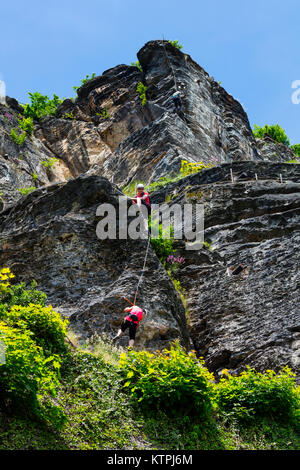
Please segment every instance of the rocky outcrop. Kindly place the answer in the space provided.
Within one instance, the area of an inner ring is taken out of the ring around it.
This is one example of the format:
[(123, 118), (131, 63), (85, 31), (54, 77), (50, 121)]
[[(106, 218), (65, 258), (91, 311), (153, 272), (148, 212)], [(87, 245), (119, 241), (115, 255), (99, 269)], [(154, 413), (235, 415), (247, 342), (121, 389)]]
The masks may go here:
[(276, 142), (270, 136), (266, 136), (262, 139), (256, 139), (256, 144), (258, 152), (263, 160), (265, 161), (284, 162), (288, 161), (295, 160), (295, 155), (290, 147), (282, 143)]
[[(118, 184), (124, 185), (133, 180), (142, 179), (146, 182), (150, 182), (168, 174), (178, 172), (182, 159), (217, 163), (241, 160), (260, 160), (247, 116), (240, 104), (197, 64), (188, 55), (183, 53), (167, 42), (150, 41), (137, 53), (143, 72), (136, 67), (121, 65), (109, 70), (85, 83), (78, 91), (78, 96), (75, 101), (67, 100), (61, 105), (56, 116), (43, 121), (37, 130), (36, 134), (54, 154), (63, 159), (73, 176), (88, 171), (104, 175)], [(171, 96), (178, 87), (183, 91), (184, 114), (179, 115), (175, 112)], [(144, 107), (136, 90), (138, 82), (143, 82), (147, 88), (147, 102)]]
[[(49, 302), (53, 304), (56, 310), (70, 317), (73, 325), (82, 336), (105, 332), (110, 335), (115, 334), (124, 315), (123, 309), (130, 305), (121, 297), (125, 296), (133, 301), (137, 284), (143, 265), (147, 240), (98, 240), (96, 233), (96, 227), (99, 219), (96, 215), (96, 208), (103, 203), (109, 203), (118, 209), (118, 198), (120, 191), (106, 179), (98, 176), (80, 177), (65, 184), (53, 184), (33, 192), (0, 215), (0, 230), (2, 242), (2, 248), (0, 252), (0, 266), (8, 266), (15, 274), (18, 281), (34, 279), (38, 282), (38, 288), (46, 292)], [(189, 337), (187, 329), (184, 309), (169, 277), (150, 248), (143, 280), (140, 286), (137, 301), (149, 310), (149, 314), (140, 326), (137, 338), (137, 346), (153, 349), (161, 349), (174, 339), (180, 337), (184, 345), (189, 346)], [(129, 340), (125, 336), (121, 343), (127, 344)]]
[[(69, 316), (74, 327), (84, 336), (104, 332), (114, 335), (122, 317), (122, 310), (128, 305), (122, 296), (133, 298), (143, 263), (146, 246), (146, 240), (99, 240), (96, 235), (98, 204), (110, 202), (117, 209), (120, 192), (116, 184), (122, 186), (134, 181), (153, 182), (163, 176), (177, 174), (182, 160), (212, 162), (214, 167), (169, 184), (152, 195), (152, 203), (204, 203), (206, 246), (197, 251), (184, 251), (184, 241), (176, 242), (177, 253), (185, 258), (185, 265), (175, 274), (183, 289), (187, 307), (186, 313), (169, 277), (151, 249), (137, 300), (151, 312), (141, 325), (137, 341), (139, 348), (161, 349), (177, 337), (188, 347), (192, 344), (217, 376), (224, 367), (238, 373), (248, 364), (262, 370), (290, 365), (300, 378), (300, 344), (299, 277), (300, 205), (299, 201), (300, 169), (298, 165), (281, 163), (294, 158), (289, 148), (268, 139), (255, 139), (242, 106), (188, 56), (166, 42), (150, 41), (137, 53), (141, 68), (121, 64), (88, 81), (79, 89), (76, 100), (68, 99), (61, 104), (55, 116), (47, 117), (35, 124), (34, 134), (20, 147), (10, 137), (11, 128), (18, 125), (18, 114), (23, 110), (16, 101), (7, 97), (6, 104), (0, 106), (0, 232), (1, 236), (0, 265), (10, 267), (19, 280), (36, 279), (39, 288), (47, 293), (49, 301), (63, 314)], [(183, 113), (175, 113), (171, 95), (178, 88), (183, 92)], [(136, 89), (140, 81), (146, 86), (147, 103), (143, 107)], [(42, 163), (55, 156), (59, 160), (50, 173)], [(23, 198), (18, 189), (36, 185), (35, 191)], [(238, 274), (233, 274), (240, 263), (244, 266)]]
[[(222, 165), (186, 178), (152, 195), (152, 201), (163, 202), (169, 196), (170, 204), (193, 202), (203, 203), (205, 208), (205, 241), (210, 244), (212, 251), (206, 248), (196, 252), (179, 249), (177, 253), (185, 257), (186, 262), (176, 275), (185, 291), (190, 330), (198, 354), (204, 357), (209, 368), (218, 374), (222, 369), (227, 368), (238, 374), (246, 365), (254, 366), (257, 370), (276, 369), (288, 365), (295, 370), (300, 381), (299, 247), (300, 237), (300, 165), (242, 162), (232, 165), (235, 182), (231, 182), (230, 165)], [(232, 270), (241, 264), (247, 267), (237, 275), (232, 275)]]
[(18, 118), (23, 109), (16, 100), (6, 97), (6, 104), (0, 105), (0, 190), (1, 194), (0, 203), (0, 209), (16, 201), (21, 198), (20, 188), (38, 187), (59, 180), (65, 180), (70, 174), (67, 168), (60, 163), (56, 163), (49, 171), (41, 162), (46, 162), (55, 156), (41, 142), (41, 141), (33, 136), (27, 136), (22, 146), (15, 143), (11, 136), (11, 130), (19, 127)]

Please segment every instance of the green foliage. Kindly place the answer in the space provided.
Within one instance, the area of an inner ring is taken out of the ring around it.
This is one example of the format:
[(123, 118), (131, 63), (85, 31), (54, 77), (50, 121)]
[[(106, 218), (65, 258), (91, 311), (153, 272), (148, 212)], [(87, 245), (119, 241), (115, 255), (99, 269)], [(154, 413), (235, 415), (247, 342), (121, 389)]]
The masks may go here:
[(57, 95), (53, 94), (53, 99), (50, 99), (47, 95), (43, 95), (38, 92), (33, 93), (28, 93), (31, 101), (30, 104), (24, 104), (24, 113), (25, 118), (31, 117), (34, 120), (38, 120), (46, 116), (53, 115), (55, 114), (58, 107), (63, 101)]
[(295, 376), (287, 366), (277, 374), (273, 370), (268, 370), (264, 373), (260, 373), (247, 366), (247, 370), (243, 372), (238, 376), (233, 376), (229, 374), (227, 370), (223, 370), (223, 376), (216, 388), (216, 401), (220, 410), (238, 419), (247, 420), (252, 420), (258, 416), (263, 417), (268, 417), (272, 416), (278, 420), (286, 420), (295, 417), (300, 411), (300, 397), (299, 388), (296, 387), (294, 379)]
[(92, 73), (90, 77), (88, 73), (86, 76), (86, 77), (81, 80), (81, 84), (78, 86), (74, 86), (72, 87), (75, 92), (77, 93), (78, 89), (83, 85), (92, 79), (96, 77), (96, 73)]
[[(31, 286), (26, 287), (25, 283), (21, 283), (12, 285), (7, 280), (12, 279), (10, 278), (15, 276), (11, 273), (10, 274), (9, 268), (5, 268), (0, 271), (0, 306), (6, 310), (10, 309), (13, 305), (26, 306), (32, 303), (37, 304), (41, 306), (45, 306), (46, 301), (47, 297), (44, 293), (35, 289), (36, 285), (36, 281), (32, 281)], [(7, 272), (9, 274), (4, 274)], [(1, 319), (1, 312), (0, 317)]]
[[(174, 239), (174, 229), (172, 225), (163, 229), (161, 224), (152, 220), (149, 220), (149, 230), (151, 230), (151, 245), (159, 259), (164, 264), (168, 256), (172, 254), (175, 251), (173, 247)], [(158, 235), (158, 238), (154, 238), (153, 235), (154, 229)]]
[(36, 188), (36, 187), (31, 186), (33, 187), (23, 188), (17, 188), (18, 191), (21, 192), (22, 195), (24, 196), (37, 189)]
[(110, 117), (108, 112), (106, 108), (104, 108), (101, 112), (97, 112), (96, 115), (97, 116), (101, 117), (103, 119), (108, 119)]
[(197, 173), (202, 170), (214, 167), (215, 165), (210, 163), (206, 164), (202, 161), (198, 162), (193, 162), (189, 163), (188, 161), (182, 160), (181, 163), (180, 173), (182, 177)]
[(257, 126), (259, 125), (254, 124), (254, 126), (253, 133), (256, 138), (263, 138), (267, 136), (271, 137), (274, 141), (285, 144), (285, 145), (289, 146), (290, 144), (289, 140), (285, 132), (278, 124), (274, 125), (266, 125), (263, 127)]
[(64, 416), (60, 409), (55, 406), (50, 397), (56, 395), (59, 383), (58, 376), (60, 365), (59, 358), (56, 356), (45, 357), (42, 348), (36, 345), (31, 332), (25, 329), (12, 328), (0, 320), (0, 339), (5, 343), (5, 363), (0, 365), (0, 394), (2, 403), (8, 400), (13, 401), (13, 406), (21, 407), (26, 407), (29, 412), (46, 421), (50, 421), (57, 426), (61, 425), (64, 419)]
[(36, 172), (35, 171), (32, 175), (32, 177), (34, 181), (38, 179), (38, 176)]
[(33, 123), (33, 119), (30, 117), (24, 118), (26, 117), (20, 117), (22, 118), (18, 119), (19, 124), (19, 128), (24, 131), (27, 135), (31, 136), (33, 133), (34, 127)]
[(184, 47), (183, 46), (181, 43), (180, 45), (178, 40), (171, 41), (173, 40), (169, 40), (168, 42), (173, 46), (180, 50)]
[(24, 329), (31, 331), (34, 335), (35, 340), (38, 346), (41, 346), (46, 354), (61, 354), (66, 353), (67, 349), (66, 350), (65, 338), (67, 334), (67, 326), (69, 323), (67, 319), (62, 319), (60, 315), (53, 310), (52, 306), (47, 307), (31, 303), (27, 306), (23, 306), (15, 305), (3, 315), (0, 314), (8, 325)]
[(296, 145), (292, 145), (291, 148), (293, 151), (295, 155), (300, 157), (300, 144), (294, 144)]
[(58, 162), (58, 159), (54, 157), (50, 158), (49, 158), (46, 160), (41, 162), (42, 165), (47, 169), (51, 169), (56, 162)]
[(120, 365), (125, 382), (124, 386), (130, 392), (133, 402), (139, 403), (143, 406), (149, 409), (165, 409), (172, 414), (195, 412), (199, 416), (206, 416), (211, 409), (212, 404), (211, 400), (213, 392), (213, 376), (204, 366), (202, 361), (197, 359), (194, 352), (186, 353), (178, 342), (174, 342), (171, 346), (170, 350), (166, 350), (152, 354), (146, 351), (136, 352), (130, 350), (127, 354), (123, 353), (120, 358)]
[[(0, 393), (2, 400), (10, 402), (21, 410), (25, 407), (30, 413), (47, 422), (60, 426), (64, 420), (64, 414), (51, 400), (51, 396), (55, 396), (57, 391), (61, 359), (56, 353), (62, 354), (68, 352), (64, 343), (66, 332), (67, 320), (62, 320), (58, 314), (50, 307), (44, 307), (46, 296), (41, 292), (33, 290), (37, 283), (33, 282), (31, 287), (26, 291), (24, 283), (11, 286), (11, 280), (15, 277), (8, 268), (2, 268), (0, 272), (0, 339), (5, 343), (5, 364), (0, 365)], [(32, 300), (40, 301), (42, 305), (32, 304)]]
[(10, 134), (11, 137), (16, 144), (20, 146), (25, 142), (27, 136), (26, 132), (23, 132), (19, 134), (18, 128), (12, 128)]
[(141, 65), (139, 61), (135, 61), (137, 62), (131, 62), (131, 64), (129, 65), (137, 67), (142, 73), (143, 71)]
[(142, 106), (145, 106), (147, 102), (146, 93), (147, 87), (141, 82), (139, 82), (137, 86), (136, 90), (139, 94), (142, 104)]
[(70, 113), (65, 113), (63, 116), (64, 119), (68, 119), (72, 120), (76, 118), (75, 117), (72, 112)]

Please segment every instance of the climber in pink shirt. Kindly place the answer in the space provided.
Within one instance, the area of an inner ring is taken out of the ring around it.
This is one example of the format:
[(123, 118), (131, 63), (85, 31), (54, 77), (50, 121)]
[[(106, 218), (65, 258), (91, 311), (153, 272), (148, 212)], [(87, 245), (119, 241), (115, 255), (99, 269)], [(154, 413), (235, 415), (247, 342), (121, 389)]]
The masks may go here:
[(139, 307), (135, 305), (135, 306), (124, 308), (124, 312), (129, 313), (123, 320), (117, 335), (113, 339), (113, 343), (124, 333), (127, 328), (129, 328), (129, 346), (132, 347), (134, 346), (135, 337), (138, 326), (146, 314), (146, 310)]

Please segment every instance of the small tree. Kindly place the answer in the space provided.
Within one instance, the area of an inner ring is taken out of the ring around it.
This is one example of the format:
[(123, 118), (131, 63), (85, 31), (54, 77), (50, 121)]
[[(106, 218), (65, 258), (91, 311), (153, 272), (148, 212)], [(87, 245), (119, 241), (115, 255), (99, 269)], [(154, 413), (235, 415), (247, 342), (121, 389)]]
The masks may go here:
[(292, 145), (291, 148), (295, 155), (300, 157), (300, 144), (294, 144), (296, 145)]
[(38, 92), (33, 93), (28, 93), (30, 97), (31, 103), (24, 105), (24, 111), (23, 113), (25, 118), (30, 118), (38, 120), (45, 116), (50, 115), (54, 115), (58, 107), (63, 101), (57, 95), (53, 94), (53, 99), (50, 99), (47, 95), (43, 95)]
[(263, 127), (257, 126), (259, 125), (254, 124), (254, 126), (253, 133), (256, 138), (263, 138), (267, 136), (271, 137), (274, 141), (285, 144), (285, 145), (289, 146), (290, 144), (289, 140), (285, 132), (278, 124), (274, 125), (266, 125)]

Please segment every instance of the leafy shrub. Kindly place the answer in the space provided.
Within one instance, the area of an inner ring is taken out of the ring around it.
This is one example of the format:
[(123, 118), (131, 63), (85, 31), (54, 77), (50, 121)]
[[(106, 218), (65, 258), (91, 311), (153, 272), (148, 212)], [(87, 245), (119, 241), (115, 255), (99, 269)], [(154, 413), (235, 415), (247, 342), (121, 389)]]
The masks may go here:
[(26, 132), (24, 132), (19, 134), (18, 128), (12, 128), (10, 134), (10, 135), (12, 139), (17, 145), (22, 146), (25, 141), (27, 136)]
[(120, 357), (120, 366), (125, 380), (124, 387), (128, 389), (134, 402), (139, 403), (146, 408), (159, 408), (175, 414), (182, 411), (186, 413), (192, 410), (200, 415), (205, 416), (211, 408), (211, 399), (213, 395), (213, 376), (204, 366), (202, 361), (197, 359), (194, 352), (186, 353), (178, 342), (174, 342), (171, 346), (170, 350), (166, 350), (152, 354), (146, 351), (137, 352), (129, 350), (127, 354), (123, 353)]
[(139, 61), (135, 61), (137, 62), (131, 62), (131, 64), (129, 65), (137, 67), (142, 73), (143, 71), (141, 65)]
[(24, 196), (37, 189), (36, 187), (32, 186), (31, 187), (25, 188), (17, 188), (18, 191)]
[(81, 80), (81, 82), (80, 86), (74, 86), (72, 87), (75, 92), (77, 93), (78, 89), (87, 82), (96, 77), (96, 73), (92, 73), (92, 74), (90, 77), (88, 73), (86, 76), (86, 77)]
[(57, 392), (57, 388), (59, 384), (58, 377), (60, 366), (60, 362), (58, 356), (53, 356), (45, 357), (42, 348), (36, 345), (32, 337), (32, 333), (26, 330), (22, 329), (13, 328), (0, 321), (0, 339), (5, 343), (5, 363), (0, 365), (0, 394), (1, 398), (0, 403), (4, 404), (8, 400), (12, 402), (15, 410), (16, 406), (23, 410), (25, 409), (42, 419), (51, 422), (59, 427), (64, 422), (64, 416), (60, 408), (53, 404), (51, 400), (51, 396), (55, 396)]
[(180, 45), (178, 40), (171, 41), (173, 40), (169, 40), (168, 42), (175, 47), (180, 50), (184, 47), (183, 46), (181, 43)]
[(50, 99), (47, 95), (43, 95), (38, 92), (33, 93), (28, 93), (30, 98), (31, 102), (30, 104), (25, 104), (23, 113), (26, 119), (29, 117), (35, 120), (38, 120), (45, 116), (51, 115), (55, 114), (58, 107), (63, 101), (57, 95), (53, 94), (53, 99)]
[(266, 125), (263, 127), (261, 127), (255, 124), (254, 125), (253, 133), (256, 138), (265, 138), (263, 137), (268, 136), (270, 137), (275, 141), (289, 146), (290, 144), (289, 140), (285, 132), (278, 124), (269, 126), (270, 125)]
[(14, 305), (28, 306), (31, 302), (43, 306), (45, 306), (47, 296), (42, 292), (34, 289), (37, 285), (35, 281), (32, 281), (31, 286), (26, 288), (25, 283), (21, 283), (14, 285), (10, 284), (9, 280), (15, 277), (10, 271), (9, 268), (5, 268), (0, 271), (0, 305), (7, 310)]
[(53, 310), (52, 306), (47, 307), (31, 303), (27, 306), (23, 306), (15, 305), (8, 311), (2, 316), (7, 324), (13, 327), (19, 327), (31, 331), (34, 335), (35, 340), (38, 345), (42, 347), (44, 351), (47, 355), (51, 353), (60, 354), (66, 352), (65, 338), (67, 334), (68, 319), (62, 319), (60, 315)]
[(137, 86), (136, 90), (139, 94), (142, 104), (142, 106), (145, 106), (147, 102), (146, 93), (147, 87), (141, 82), (139, 82)]
[(180, 173), (182, 177), (197, 173), (204, 169), (211, 168), (215, 165), (210, 163), (206, 164), (202, 161), (198, 162), (193, 162), (189, 163), (188, 161), (182, 160), (181, 163)]
[[(172, 254), (175, 251), (173, 247), (174, 239), (174, 229), (172, 225), (169, 227), (163, 229), (161, 224), (152, 220), (150, 220), (149, 224), (149, 228), (151, 231), (151, 245), (159, 259), (164, 264), (168, 256)], [(153, 238), (152, 235), (155, 227), (158, 234), (158, 238)], [(170, 236), (168, 239), (169, 233), (170, 229)]]
[(72, 112), (70, 113), (65, 113), (63, 116), (64, 119), (68, 119), (73, 120), (75, 119), (75, 117)]
[(33, 134), (34, 127), (33, 123), (33, 119), (30, 117), (24, 118), (26, 117), (20, 117), (22, 118), (18, 119), (19, 124), (19, 128), (25, 132), (29, 136)]
[(46, 160), (41, 162), (41, 163), (45, 168), (50, 169), (51, 169), (56, 162), (58, 162), (58, 159), (54, 157), (50, 158)]
[(291, 148), (296, 156), (300, 156), (300, 144), (294, 144), (296, 145), (292, 145)]
[(246, 371), (242, 372), (239, 376), (233, 376), (229, 374), (227, 370), (223, 370), (223, 376), (216, 388), (216, 401), (221, 411), (242, 420), (249, 420), (253, 419), (257, 416), (266, 417), (273, 417), (277, 419), (288, 419), (295, 415), (300, 408), (300, 398), (299, 389), (295, 385), (294, 378), (295, 376), (287, 366), (277, 374), (273, 370), (268, 370), (263, 374), (257, 372), (248, 366)]
[(97, 112), (96, 115), (97, 116), (101, 117), (103, 119), (108, 119), (110, 117), (108, 112), (106, 108), (104, 108), (101, 112)]

